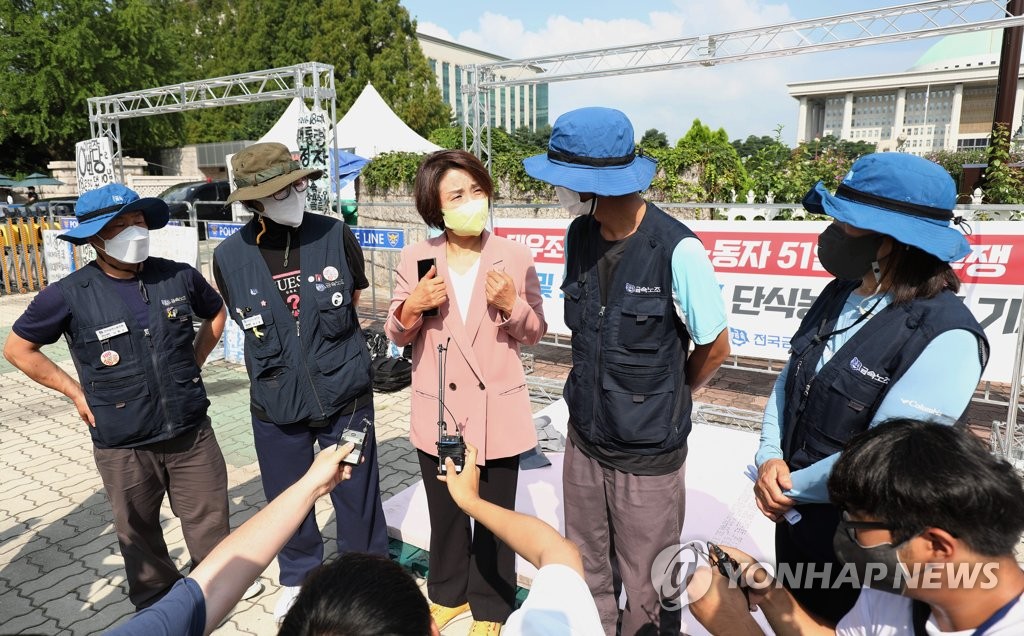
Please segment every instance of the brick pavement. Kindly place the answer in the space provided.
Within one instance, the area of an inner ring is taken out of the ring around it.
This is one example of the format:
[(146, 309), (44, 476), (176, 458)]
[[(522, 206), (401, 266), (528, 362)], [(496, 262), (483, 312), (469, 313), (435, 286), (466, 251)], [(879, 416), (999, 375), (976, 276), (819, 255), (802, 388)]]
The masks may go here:
[[(67, 399), (28, 380), (0, 357), (0, 540), (0, 633), (96, 634), (126, 619), (133, 610), (126, 596), (123, 566), (112, 527), (109, 506), (93, 463), (88, 433)], [(243, 367), (213, 361), (203, 372), (211, 401), (210, 415), (227, 462), (232, 528), (242, 524), (264, 504), (248, 417), (248, 382)], [(418, 464), (407, 438), (408, 391), (376, 395), (376, 421), (382, 489), (385, 499), (418, 480)], [(774, 375), (730, 369), (722, 371), (707, 389), (697, 393), (696, 400), (748, 410), (761, 410), (770, 392)], [(278, 594), (277, 565), (273, 562), (262, 578), (268, 589), (258, 598), (241, 602), (216, 634), (275, 634), (272, 612)], [(568, 350), (535, 346), (537, 376), (563, 378), (568, 365)], [(188, 557), (178, 522), (165, 502), (162, 518), (170, 554), (184, 568)], [(0, 342), (4, 341), (15, 318), (22, 313), (32, 295), (0, 296)], [(328, 499), (317, 503), (316, 514), (326, 538), (335, 539), (333, 512)], [(63, 341), (43, 350), (70, 373), (75, 373)], [(972, 406), (972, 420), (982, 425), (999, 418), (999, 408)], [(444, 629), (447, 636), (465, 634), (470, 621), (466, 616)], [(326, 541), (326, 552), (334, 553), (333, 541)]]

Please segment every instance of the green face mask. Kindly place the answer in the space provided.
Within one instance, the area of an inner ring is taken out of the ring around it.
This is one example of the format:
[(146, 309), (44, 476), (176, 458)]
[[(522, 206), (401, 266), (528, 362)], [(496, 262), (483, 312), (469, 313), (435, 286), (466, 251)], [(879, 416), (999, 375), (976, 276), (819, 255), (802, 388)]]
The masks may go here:
[(486, 225), (489, 209), (489, 200), (485, 198), (471, 200), (454, 208), (442, 209), (443, 220), (447, 229), (460, 236), (479, 236)]

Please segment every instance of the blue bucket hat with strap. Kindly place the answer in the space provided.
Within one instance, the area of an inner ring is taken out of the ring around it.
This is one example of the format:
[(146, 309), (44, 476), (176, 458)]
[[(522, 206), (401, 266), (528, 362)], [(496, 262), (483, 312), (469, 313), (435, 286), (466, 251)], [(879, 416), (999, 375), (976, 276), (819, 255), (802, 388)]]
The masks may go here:
[(805, 209), (815, 214), (825, 214), (855, 227), (887, 235), (904, 244), (915, 246), (946, 262), (957, 261), (970, 253), (970, 247), (962, 232), (956, 227), (962, 220), (951, 212), (956, 204), (957, 194), (954, 182), (946, 170), (937, 164), (917, 156), (894, 152), (868, 154), (855, 162), (838, 187), (833, 196), (820, 181), (805, 196), (802, 203)]
[(75, 213), (79, 225), (57, 236), (79, 246), (87, 243), (89, 238), (97, 234), (112, 220), (119, 215), (136, 211), (142, 211), (149, 231), (165, 227), (169, 219), (169, 210), (166, 202), (158, 198), (142, 198), (133, 190), (119, 183), (112, 183), (82, 194), (76, 202)]
[(592, 193), (603, 196), (616, 196), (641, 192), (648, 188), (658, 167), (654, 160), (636, 152), (633, 126), (624, 113), (614, 109), (598, 107), (588, 107), (570, 111), (560, 116), (554, 123), (547, 153), (536, 155), (523, 160), (525, 171), (534, 178), (581, 193)]

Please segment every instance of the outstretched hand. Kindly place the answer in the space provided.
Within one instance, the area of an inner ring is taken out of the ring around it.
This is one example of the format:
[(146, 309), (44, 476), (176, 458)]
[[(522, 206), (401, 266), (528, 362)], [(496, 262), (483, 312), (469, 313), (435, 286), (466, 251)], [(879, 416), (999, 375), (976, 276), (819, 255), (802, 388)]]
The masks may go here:
[(341, 462), (354, 450), (354, 444), (350, 442), (341, 446), (333, 445), (323, 449), (317, 454), (310, 468), (304, 476), (313, 490), (314, 494), (318, 497), (328, 493), (341, 482), (351, 478), (352, 466)]

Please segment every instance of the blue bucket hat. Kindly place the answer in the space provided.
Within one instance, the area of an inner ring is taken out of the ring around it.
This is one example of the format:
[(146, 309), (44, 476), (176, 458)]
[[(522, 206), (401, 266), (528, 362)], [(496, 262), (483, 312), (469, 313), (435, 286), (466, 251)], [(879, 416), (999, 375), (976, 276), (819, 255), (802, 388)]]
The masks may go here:
[(915, 246), (946, 262), (958, 260), (970, 253), (969, 245), (963, 234), (949, 223), (959, 224), (960, 218), (953, 215), (957, 197), (954, 181), (943, 167), (924, 158), (902, 153), (885, 152), (866, 155), (855, 162), (838, 187), (834, 196), (819, 182), (802, 200), (804, 208), (813, 213), (827, 215), (858, 228), (875, 231), (889, 236), (904, 244)]
[(169, 219), (169, 210), (166, 202), (158, 198), (140, 198), (136, 192), (119, 183), (112, 183), (87, 192), (80, 196), (75, 206), (75, 215), (79, 222), (78, 226), (57, 236), (77, 245), (82, 245), (99, 232), (116, 216), (135, 211), (143, 212), (148, 229), (155, 230), (165, 227)]
[(533, 156), (523, 160), (525, 171), (534, 178), (581, 193), (592, 193), (603, 196), (625, 195), (646, 190), (654, 177), (657, 165), (651, 158), (636, 154), (633, 126), (623, 112), (614, 109), (598, 107), (588, 107), (570, 111), (560, 116), (554, 123), (547, 153)]

